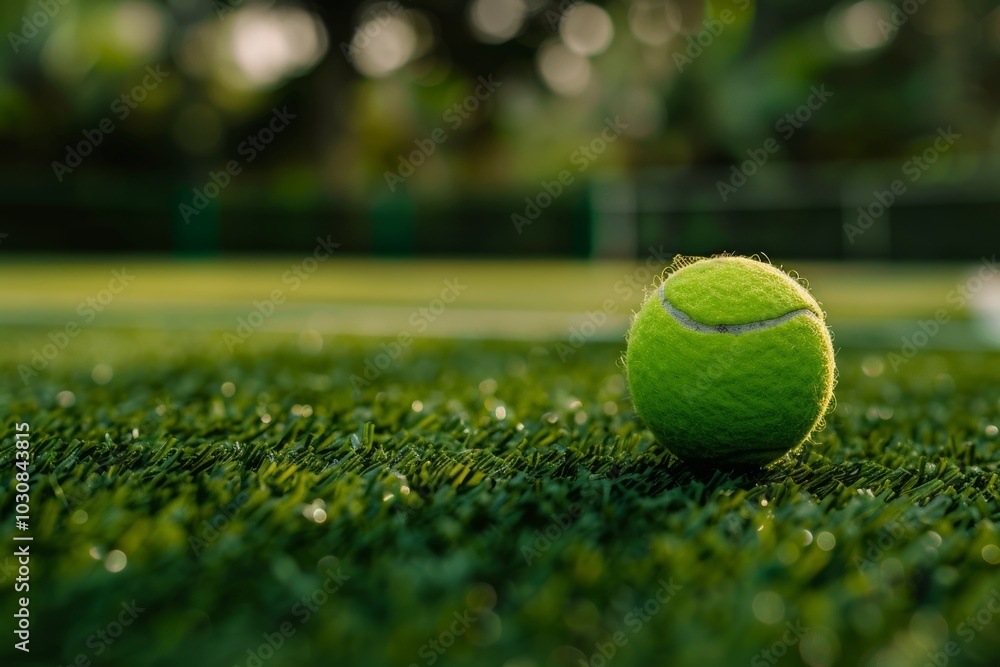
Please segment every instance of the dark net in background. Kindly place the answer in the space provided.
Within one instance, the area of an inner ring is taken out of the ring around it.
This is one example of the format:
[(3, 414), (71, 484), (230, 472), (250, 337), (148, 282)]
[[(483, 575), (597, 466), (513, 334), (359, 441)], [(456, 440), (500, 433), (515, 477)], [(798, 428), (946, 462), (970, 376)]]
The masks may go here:
[(394, 255), (632, 257), (659, 243), (691, 254), (726, 250), (819, 258), (968, 259), (1000, 241), (1000, 9), (985, 0), (818, 2), (727, 0), (627, 0), (585, 3), (502, 0), (315, 3), (205, 0), (34, 0), (0, 5), (0, 225), (9, 251), (199, 253), (297, 251), (332, 233), (346, 252)]

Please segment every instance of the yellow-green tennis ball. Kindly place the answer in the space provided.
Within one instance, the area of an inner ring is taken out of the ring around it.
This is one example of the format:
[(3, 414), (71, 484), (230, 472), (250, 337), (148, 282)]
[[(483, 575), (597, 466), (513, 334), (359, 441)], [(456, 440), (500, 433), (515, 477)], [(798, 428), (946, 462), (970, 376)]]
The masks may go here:
[(805, 441), (820, 426), (831, 402), (835, 380), (834, 350), (821, 308), (808, 290), (777, 267), (749, 258), (725, 256), (708, 259), (674, 261), (682, 266), (646, 299), (631, 325), (626, 356), (628, 384), (637, 413), (662, 445), (683, 460), (702, 463), (767, 464)]

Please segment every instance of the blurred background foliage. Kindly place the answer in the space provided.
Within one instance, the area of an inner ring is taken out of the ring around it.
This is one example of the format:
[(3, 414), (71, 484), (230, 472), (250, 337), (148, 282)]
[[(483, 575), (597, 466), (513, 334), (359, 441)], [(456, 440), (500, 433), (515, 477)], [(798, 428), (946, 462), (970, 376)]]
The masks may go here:
[[(319, 233), (332, 233), (345, 250), (382, 253), (632, 256), (665, 239), (694, 253), (721, 244), (742, 252), (743, 229), (804, 256), (968, 257), (984, 239), (997, 240), (1000, 121), (1000, 8), (990, 0), (936, 0), (813, 2), (734, 0), (618, 0), (589, 3), (535, 0), (416, 0), (329, 3), (230, 0), (17, 0), (0, 5), (0, 222), (12, 248), (55, 250), (216, 252), (301, 249)], [(906, 160), (932, 146), (939, 129), (950, 127), (962, 137), (925, 175), (879, 230), (859, 245), (845, 243), (841, 227), (875, 190), (887, 188)], [(771, 136), (781, 147), (744, 189), (723, 202), (717, 184)], [(529, 228), (511, 224), (563, 169), (574, 173), (573, 183)], [(192, 222), (179, 212), (233, 159), (242, 169)], [(824, 85), (834, 96), (787, 138), (775, 126)], [(617, 117), (628, 128), (582, 171), (574, 155)], [(277, 108), (295, 116), (250, 162), (240, 146), (267, 126)], [(940, 245), (942, 221), (963, 241)], [(69, 164), (76, 148), (80, 165), (61, 175), (54, 163)]]

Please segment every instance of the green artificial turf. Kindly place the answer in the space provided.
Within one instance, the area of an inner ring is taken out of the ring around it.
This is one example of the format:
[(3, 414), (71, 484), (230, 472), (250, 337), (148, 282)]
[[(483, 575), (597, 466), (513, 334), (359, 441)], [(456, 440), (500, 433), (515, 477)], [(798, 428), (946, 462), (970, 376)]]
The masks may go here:
[[(552, 344), (417, 341), (366, 385), (366, 361), (381, 364), (379, 341), (328, 337), (319, 354), (303, 354), (292, 337), (257, 334), (234, 355), (220, 354), (219, 335), (84, 332), (72, 350), (25, 386), (15, 370), (25, 350), (10, 336), (0, 361), (8, 381), (0, 390), (4, 619), (12, 613), (14, 423), (28, 421), (32, 436), (32, 653), (14, 653), (7, 620), (0, 659), (4, 665), (69, 665), (82, 653), (89, 664), (142, 666), (493, 665), (509, 667), (699, 665), (863, 665), (901, 667), (935, 664), (989, 665), (1000, 649), (1000, 604), (989, 600), (1000, 587), (1000, 453), (1000, 354), (923, 352), (894, 373), (880, 351), (840, 350), (836, 410), (814, 442), (765, 471), (692, 471), (658, 448), (633, 414), (619, 362), (624, 345), (587, 344), (563, 361)], [(98, 637), (123, 616), (131, 622), (110, 645)], [(258, 661), (247, 652), (280, 636), (282, 646)]]

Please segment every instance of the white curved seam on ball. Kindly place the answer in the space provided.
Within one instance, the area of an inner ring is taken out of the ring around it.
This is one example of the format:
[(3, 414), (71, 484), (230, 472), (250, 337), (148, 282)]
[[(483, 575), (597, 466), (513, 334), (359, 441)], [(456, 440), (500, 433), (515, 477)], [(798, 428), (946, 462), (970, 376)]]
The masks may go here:
[(664, 285), (660, 285), (659, 292), (660, 299), (665, 311), (682, 326), (693, 331), (710, 334), (726, 334), (737, 335), (764, 330), (780, 325), (800, 316), (807, 316), (819, 320), (816, 314), (807, 308), (795, 311), (773, 318), (745, 324), (731, 324), (707, 325), (699, 322), (670, 303), (664, 294)]

